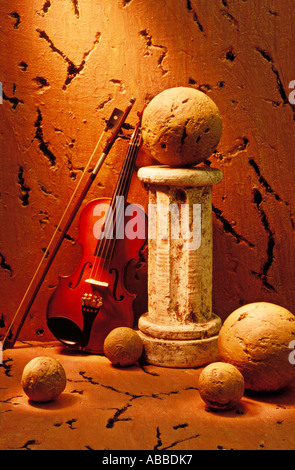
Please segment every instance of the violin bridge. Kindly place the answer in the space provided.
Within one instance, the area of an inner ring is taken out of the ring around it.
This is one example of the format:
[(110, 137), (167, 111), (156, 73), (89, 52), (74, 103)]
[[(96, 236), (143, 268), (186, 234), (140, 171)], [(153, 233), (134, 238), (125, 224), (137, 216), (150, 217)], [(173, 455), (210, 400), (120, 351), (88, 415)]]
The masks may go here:
[(85, 282), (93, 285), (104, 287), (108, 287), (110, 285), (106, 282), (100, 281), (98, 281), (94, 279), (88, 278), (90, 279), (86, 279)]

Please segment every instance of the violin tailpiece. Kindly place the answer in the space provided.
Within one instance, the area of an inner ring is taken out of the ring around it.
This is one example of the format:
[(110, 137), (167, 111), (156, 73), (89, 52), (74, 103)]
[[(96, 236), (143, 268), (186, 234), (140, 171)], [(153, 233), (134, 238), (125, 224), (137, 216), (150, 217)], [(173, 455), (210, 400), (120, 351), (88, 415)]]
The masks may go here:
[(100, 308), (103, 304), (101, 297), (89, 293), (84, 295), (81, 299), (82, 307), (82, 312), (84, 321), (84, 325), (82, 333), (82, 337), (79, 346), (83, 348), (87, 346), (90, 336), (92, 325), (98, 313)]

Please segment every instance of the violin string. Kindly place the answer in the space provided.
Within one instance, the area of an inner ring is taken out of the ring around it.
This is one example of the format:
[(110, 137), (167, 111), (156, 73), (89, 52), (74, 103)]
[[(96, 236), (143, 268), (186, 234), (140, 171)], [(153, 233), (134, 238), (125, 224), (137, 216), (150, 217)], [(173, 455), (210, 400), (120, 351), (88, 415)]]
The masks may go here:
[[(112, 201), (104, 221), (104, 235), (108, 234), (110, 229), (112, 229), (113, 221), (113, 216), (116, 198), (115, 197), (119, 192), (121, 184), (124, 183), (124, 169), (126, 166), (126, 162), (129, 161), (131, 148), (129, 143), (127, 155), (122, 168), (120, 177), (117, 183)], [(109, 245), (108, 240), (111, 240), (104, 236), (100, 241), (98, 248), (98, 252), (101, 258), (105, 259), (107, 255), (108, 245)], [(96, 271), (97, 274), (97, 268)]]
[[(140, 132), (136, 137), (135, 141), (133, 143), (133, 154), (131, 160), (130, 158), (129, 167), (127, 170), (128, 178), (124, 179), (125, 183), (124, 185), (124, 189), (122, 190), (123, 194), (127, 196), (128, 192), (131, 182), (137, 154), (139, 149), (141, 138)], [(123, 222), (124, 222), (125, 208), (125, 206), (126, 202), (124, 198), (124, 205), (123, 209), (119, 211), (119, 222), (118, 226), (120, 227)], [(106, 269), (109, 269), (110, 262), (112, 258), (113, 252), (115, 247), (115, 243), (112, 243), (110, 249), (111, 251), (108, 258), (109, 259), (108, 268)], [(115, 227), (117, 223), (117, 218), (118, 214), (117, 209), (115, 212), (115, 225), (114, 223)], [(123, 225), (124, 235), (125, 237), (125, 225)]]
[(113, 198), (110, 205), (105, 218), (104, 223), (102, 227), (104, 226), (104, 235), (98, 244), (96, 253), (103, 261), (103, 263), (99, 263), (99, 260), (94, 264), (91, 273), (91, 277), (93, 277), (94, 270), (96, 273), (94, 277), (98, 278), (97, 277), (98, 270), (101, 266), (101, 274), (103, 270), (104, 265), (108, 250), (108, 245), (109, 245), (108, 241), (107, 236), (110, 232), (110, 229), (112, 229), (114, 224), (113, 221), (113, 216), (116, 198), (115, 197), (118, 193), (120, 189), (121, 182), (124, 182), (124, 167), (126, 164), (127, 159), (129, 159), (130, 151), (130, 145), (129, 143), (127, 154), (121, 173), (120, 177), (115, 189)]
[(93, 158), (97, 151), (105, 132), (105, 128), (100, 136), (90, 157), (87, 163), (79, 181), (65, 209), (51, 238), (45, 250), (42, 258), (38, 265), (32, 278), (26, 290), (13, 318), (7, 331), (2, 341), (4, 343), (8, 337), (15, 321), (29, 293), (43, 263), (49, 252), (51, 246), (59, 230), (67, 212), (75, 196), (90, 165)]
[[(107, 270), (109, 269), (111, 258), (110, 250), (113, 245), (113, 248), (117, 238), (114, 235), (116, 233), (115, 229), (117, 222), (116, 197), (119, 194), (125, 194), (132, 177), (131, 172), (131, 168), (134, 161), (135, 153), (137, 152), (138, 140), (138, 131), (133, 138), (133, 141), (129, 143), (127, 154), (122, 169), (120, 177), (115, 189), (113, 198), (109, 209), (105, 218), (104, 227), (104, 237), (101, 239), (96, 252), (103, 261), (100, 264), (98, 260), (94, 262), (91, 272), (91, 278), (95, 270), (94, 278), (99, 280), (98, 273), (100, 267), (100, 277), (104, 271), (107, 258), (108, 260), (108, 265)], [(124, 217), (124, 211), (120, 210), (120, 218), (121, 216), (120, 224), (122, 221), (122, 214)], [(113, 238), (108, 237), (111, 229), (113, 231)], [(115, 213), (115, 220), (112, 218)], [(128, 178), (125, 176), (128, 175)]]
[[(139, 135), (137, 134), (135, 139), (131, 144), (131, 153), (130, 157), (128, 161), (127, 168), (125, 168), (125, 174), (123, 178), (123, 184), (120, 193), (127, 196), (128, 188), (130, 185), (133, 173), (132, 169), (134, 168), (135, 159), (139, 146)], [(111, 261), (116, 241), (116, 235), (114, 239), (115, 240), (110, 240), (108, 248), (107, 257), (108, 261), (106, 271), (109, 271)], [(115, 205), (115, 218), (114, 227), (116, 227), (117, 222), (119, 226), (124, 222), (125, 203), (125, 199), (124, 198), (124, 207), (119, 209), (119, 224), (117, 219), (118, 215), (118, 212)], [(124, 233), (125, 237), (125, 227), (123, 227)], [(127, 172), (128, 178), (125, 177)], [(116, 234), (116, 230), (115, 233)]]
[[(117, 220), (113, 221), (114, 208), (116, 203), (116, 195), (122, 193), (122, 186), (125, 186), (124, 193), (126, 193), (126, 185), (130, 185), (132, 176), (130, 166), (135, 163), (135, 151), (137, 154), (141, 140), (141, 130), (140, 125), (138, 125), (132, 136), (131, 141), (129, 144), (126, 158), (125, 158), (121, 173), (115, 189), (114, 195), (112, 199), (110, 207), (107, 213), (102, 227), (104, 227), (104, 234), (108, 234), (110, 229), (114, 229)], [(100, 275), (101, 276), (105, 266), (107, 255), (109, 255), (108, 267), (107, 271), (109, 268), (116, 240), (109, 239), (109, 243), (107, 240), (105, 235), (97, 245), (95, 253), (96, 257), (92, 267), (90, 277), (98, 280), (102, 280), (98, 275), (99, 267), (101, 268)], [(121, 218), (124, 217), (124, 211), (120, 210)], [(110, 247), (113, 247), (112, 251), (110, 253)], [(117, 211), (114, 212), (117, 218)], [(95, 276), (93, 276), (94, 270), (95, 272)], [(126, 172), (128, 176), (126, 179)], [(101, 258), (103, 261), (101, 264)]]
[[(99, 241), (96, 248), (95, 252), (96, 258), (93, 264), (90, 275), (93, 279), (97, 277), (98, 270), (101, 265), (98, 258), (104, 259), (106, 255), (106, 235), (109, 231), (111, 227), (111, 224), (113, 212), (113, 206), (115, 198), (114, 196), (109, 207), (106, 211), (105, 220), (102, 222), (101, 229), (105, 228), (104, 229), (104, 235)], [(118, 182), (122, 179), (120, 174), (120, 178), (117, 183), (114, 194), (116, 194), (118, 187)], [(100, 281), (101, 279), (96, 278)], [(129, 146), (128, 149), (129, 151)], [(95, 271), (95, 276), (94, 274)]]
[[(100, 277), (104, 269), (105, 259), (108, 251), (108, 247), (106, 247), (106, 240), (105, 235), (96, 246), (95, 253), (95, 259), (92, 265), (89, 277), (91, 279), (102, 280), (98, 275), (99, 268), (101, 267)], [(113, 199), (109, 208), (106, 212), (105, 218), (102, 224), (101, 228), (105, 227), (104, 228), (104, 234), (108, 234), (110, 229), (112, 229), (112, 217), (114, 210), (113, 204), (115, 204), (114, 199)], [(93, 289), (91, 283), (89, 283), (86, 293), (93, 294)], [(98, 258), (103, 258), (102, 266)], [(121, 181), (121, 177), (116, 186), (115, 193), (118, 186), (119, 181)], [(129, 144), (128, 151), (131, 149)], [(128, 157), (128, 152), (127, 156), (124, 163)]]

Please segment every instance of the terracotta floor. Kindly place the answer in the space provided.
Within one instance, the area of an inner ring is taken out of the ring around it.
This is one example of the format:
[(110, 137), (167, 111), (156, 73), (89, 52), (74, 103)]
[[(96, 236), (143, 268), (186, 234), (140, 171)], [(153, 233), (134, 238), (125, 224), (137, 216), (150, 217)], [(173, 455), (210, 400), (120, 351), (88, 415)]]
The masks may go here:
[[(235, 410), (224, 412), (210, 412), (206, 410), (198, 392), (198, 379), (201, 369), (169, 369), (148, 365), (121, 369), (113, 367), (107, 359), (101, 356), (75, 354), (64, 350), (57, 344), (25, 344), (17, 343), (15, 348), (3, 352), (3, 363), (0, 369), (0, 450), (24, 449), (37, 450), (158, 450), (207, 450), (230, 449), (262, 450), (295, 449), (295, 385), (280, 393), (259, 396), (245, 395)], [(28, 400), (21, 387), (20, 380), (24, 366), (33, 358), (43, 355), (59, 358), (67, 373), (67, 385), (65, 391), (56, 401), (45, 404), (34, 404)]]

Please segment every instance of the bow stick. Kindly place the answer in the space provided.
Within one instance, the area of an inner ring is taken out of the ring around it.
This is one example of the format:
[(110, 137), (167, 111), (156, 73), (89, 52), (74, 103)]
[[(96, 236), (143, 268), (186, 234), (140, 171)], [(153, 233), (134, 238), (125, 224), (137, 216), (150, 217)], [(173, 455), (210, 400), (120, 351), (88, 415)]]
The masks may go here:
[(135, 102), (135, 98), (132, 98), (129, 103), (124, 112), (116, 108), (108, 121), (84, 171), (84, 175), (98, 147), (104, 132), (113, 126), (113, 130), (105, 145), (102, 153), (94, 169), (90, 175), (66, 223), (54, 248), (47, 260), (47, 262), (38, 282), (30, 298), (17, 328), (13, 335), (12, 328), (19, 313), (22, 307), (45, 258), (47, 257), (51, 245), (56, 234), (59, 229), (66, 212), (78, 188), (78, 186), (74, 192), (63, 214), (61, 219), (37, 269), (29, 285), (9, 327), (4, 338), (2, 348), (3, 350), (13, 348), (34, 301), (53, 261), (77, 213), (90, 188), (113, 145), (123, 125)]

